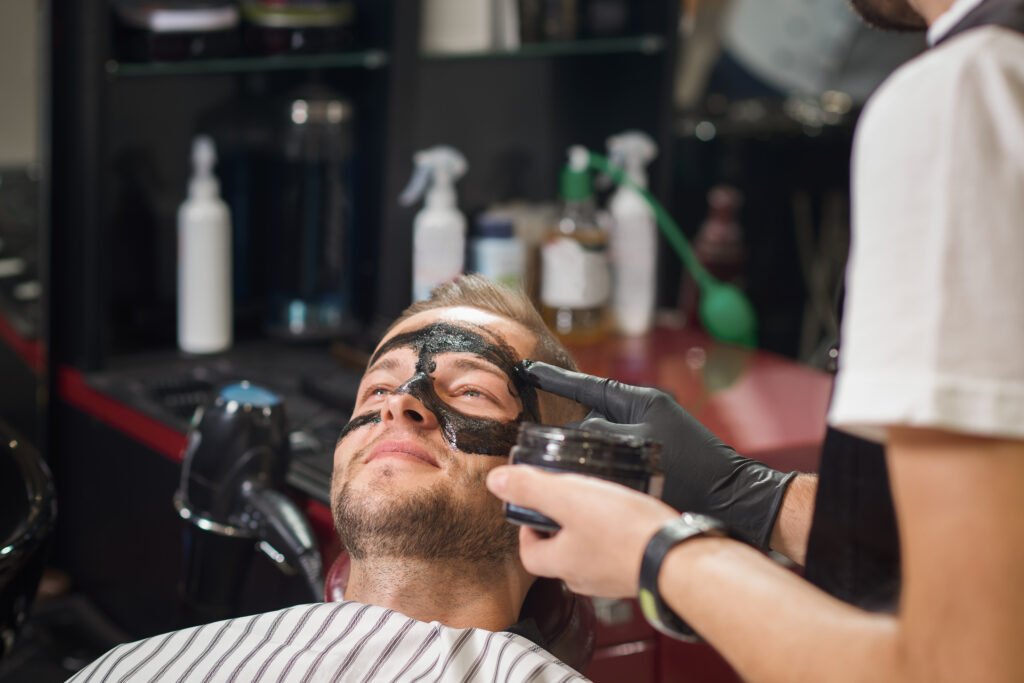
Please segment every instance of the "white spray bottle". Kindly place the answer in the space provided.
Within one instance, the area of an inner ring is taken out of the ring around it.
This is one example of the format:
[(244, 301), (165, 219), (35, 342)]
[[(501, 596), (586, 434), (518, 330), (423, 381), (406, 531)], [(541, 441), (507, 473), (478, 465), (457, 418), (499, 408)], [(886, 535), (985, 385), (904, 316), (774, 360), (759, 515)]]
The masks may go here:
[[(614, 280), (612, 299), (612, 308), (618, 331), (626, 335), (641, 335), (649, 331), (653, 324), (656, 293), (657, 228), (654, 215), (647, 203), (635, 190), (620, 185), (608, 203), (614, 222), (611, 233), (610, 248)], [(646, 166), (657, 156), (657, 147), (649, 136), (639, 131), (629, 131), (608, 138), (607, 146), (611, 163), (625, 170), (631, 180), (640, 187), (647, 188)]]
[(409, 184), (400, 197), (401, 205), (411, 206), (425, 195), (425, 203), (414, 219), (413, 252), (413, 300), (418, 301), (428, 298), (432, 289), (439, 285), (452, 280), (465, 271), (466, 218), (458, 209), (454, 183), (468, 171), (467, 161), (459, 151), (449, 146), (437, 146), (419, 152), (414, 156), (415, 172)]
[(194, 139), (192, 150), (193, 175), (189, 183), (188, 196), (178, 210), (177, 328), (178, 346), (183, 351), (196, 354), (213, 353), (225, 350), (232, 345), (233, 312), (232, 303), (231, 221), (229, 209), (220, 197), (219, 183), (213, 172), (216, 158), (214, 142), (208, 136), (199, 136)]

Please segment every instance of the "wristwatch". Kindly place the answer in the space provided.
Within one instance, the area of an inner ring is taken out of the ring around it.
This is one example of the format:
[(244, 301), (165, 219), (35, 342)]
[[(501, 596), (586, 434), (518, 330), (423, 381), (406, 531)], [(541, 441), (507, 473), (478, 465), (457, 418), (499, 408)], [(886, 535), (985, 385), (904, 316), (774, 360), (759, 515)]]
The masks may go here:
[(676, 614), (671, 609), (663, 600), (658, 587), (658, 578), (665, 555), (674, 547), (687, 540), (702, 536), (729, 537), (728, 529), (723, 523), (709, 516), (686, 512), (679, 517), (666, 522), (647, 544), (643, 557), (640, 574), (638, 599), (641, 610), (648, 622), (657, 630), (671, 637), (697, 643), (700, 639), (693, 629)]

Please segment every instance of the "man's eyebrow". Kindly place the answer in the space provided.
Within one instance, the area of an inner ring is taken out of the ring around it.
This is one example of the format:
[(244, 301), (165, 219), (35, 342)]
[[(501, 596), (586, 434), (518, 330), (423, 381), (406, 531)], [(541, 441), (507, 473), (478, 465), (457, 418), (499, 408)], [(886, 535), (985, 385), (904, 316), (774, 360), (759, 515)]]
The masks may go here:
[(377, 371), (391, 371), (397, 369), (401, 362), (398, 358), (386, 355), (370, 365), (364, 372), (364, 375)]
[(496, 365), (484, 359), (463, 356), (456, 358), (451, 361), (451, 365), (454, 369), (463, 370), (477, 370), (489, 373), (503, 380), (508, 385), (509, 391), (512, 396), (517, 397), (508, 382), (509, 378), (507, 374), (500, 368)]

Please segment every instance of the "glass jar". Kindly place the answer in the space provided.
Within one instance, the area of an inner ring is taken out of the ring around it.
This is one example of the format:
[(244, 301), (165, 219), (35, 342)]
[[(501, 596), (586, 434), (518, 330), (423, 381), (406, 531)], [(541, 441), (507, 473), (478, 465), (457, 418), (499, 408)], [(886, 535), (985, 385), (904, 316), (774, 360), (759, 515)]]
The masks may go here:
[(239, 50), (238, 30), (239, 14), (237, 6), (230, 0), (117, 0), (112, 5), (115, 22), (116, 51), (120, 59), (136, 61), (171, 61), (228, 57), (236, 55)]
[(241, 3), (246, 47), (251, 54), (265, 55), (329, 53), (352, 49), (355, 45), (356, 5), (352, 0), (245, 0)]
[[(574, 428), (528, 423), (520, 425), (517, 442), (510, 454), (510, 463), (514, 465), (530, 465), (554, 472), (571, 472), (595, 477), (623, 485), (646, 494), (660, 497), (664, 479), (660, 464), (662, 447), (660, 443), (631, 436), (607, 434)], [(560, 528), (553, 520), (535, 511), (506, 503), (505, 508), (506, 519), (511, 523), (529, 526), (547, 532), (556, 532)]]
[(268, 254), (269, 305), (267, 330), (272, 336), (295, 340), (330, 339), (355, 330), (353, 312), (355, 255), (354, 251), (353, 132), (354, 108), (349, 98), (323, 86), (310, 85), (293, 92), (288, 98), (280, 140), (281, 146), (275, 166)]

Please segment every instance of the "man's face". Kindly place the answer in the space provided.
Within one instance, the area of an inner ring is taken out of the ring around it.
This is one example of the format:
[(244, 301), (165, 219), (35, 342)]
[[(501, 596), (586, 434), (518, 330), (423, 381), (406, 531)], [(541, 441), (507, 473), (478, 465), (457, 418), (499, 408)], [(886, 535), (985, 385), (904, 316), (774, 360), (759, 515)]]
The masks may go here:
[(363, 377), (352, 419), (343, 431), (335, 451), (331, 506), (339, 533), (353, 557), (408, 557), (492, 563), (516, 557), (516, 529), (504, 521), (500, 503), (483, 486), (487, 471), (506, 461), (521, 421), (540, 421), (536, 392), (517, 378), (513, 366), (533, 351), (535, 336), (514, 322), (473, 308), (449, 308), (417, 313), (392, 330), (378, 346)]
[(925, 29), (927, 25), (925, 21), (908, 0), (850, 0), (850, 3), (856, 12), (869, 24), (883, 30), (906, 31), (917, 31)]

